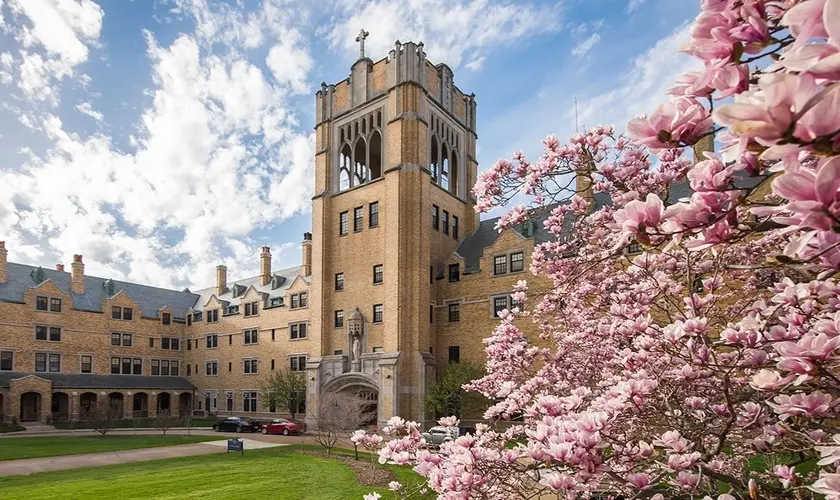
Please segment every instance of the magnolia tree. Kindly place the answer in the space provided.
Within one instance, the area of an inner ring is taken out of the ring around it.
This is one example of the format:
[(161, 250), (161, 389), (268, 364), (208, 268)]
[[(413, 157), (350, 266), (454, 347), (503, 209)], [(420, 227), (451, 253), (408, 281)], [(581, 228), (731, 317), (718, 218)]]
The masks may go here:
[[(496, 402), (484, 415), (491, 422), (522, 416), (511, 426), (477, 425), (476, 433), (442, 445), (439, 454), (428, 451), (416, 424), (395, 419), (383, 430), (389, 436), (379, 460), (411, 465), (427, 479), (426, 487), (445, 499), (621, 496), (625, 498), (840, 498), (840, 371), (840, 287), (835, 279), (840, 259), (840, 0), (704, 0), (684, 51), (703, 62), (703, 69), (680, 76), (669, 100), (649, 115), (630, 121), (624, 138), (605, 125), (571, 138), (568, 146), (549, 136), (540, 159), (530, 162), (520, 153), (483, 173), (474, 189), (480, 212), (505, 204), (521, 192), (534, 200), (531, 206), (518, 206), (500, 218), (499, 229), (514, 227), (541, 210), (549, 212), (543, 229), (557, 236), (533, 251), (531, 283), (519, 282), (513, 296), (516, 307), (502, 312), (500, 324), (486, 341), (487, 375), (468, 386)], [(694, 160), (691, 148), (715, 138), (721, 155), (707, 153)], [(540, 337), (529, 341), (519, 327), (532, 320)]]

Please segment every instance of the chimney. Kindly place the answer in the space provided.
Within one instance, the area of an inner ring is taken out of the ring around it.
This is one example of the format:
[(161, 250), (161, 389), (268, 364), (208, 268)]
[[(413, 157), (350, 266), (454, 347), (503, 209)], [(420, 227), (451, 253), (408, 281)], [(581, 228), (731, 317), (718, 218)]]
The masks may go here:
[(310, 276), (312, 272), (312, 234), (306, 231), (302, 244), (302, 271), (304, 276)]
[(7, 282), (7, 251), (5, 247), (5, 241), (0, 241), (0, 283), (4, 283)]
[(272, 277), (271, 264), (271, 258), (270, 247), (266, 246), (262, 246), (262, 251), (260, 255), (260, 275), (261, 277), (260, 282), (263, 287), (270, 282)]
[(73, 257), (73, 261), (71, 265), (72, 270), (71, 281), (71, 292), (78, 294), (85, 294), (84, 269), (83, 257), (79, 254), (75, 254)]
[(217, 282), (216, 287), (216, 292), (217, 296), (221, 295), (225, 293), (227, 289), (227, 284), (226, 280), (227, 276), (227, 270), (226, 266), (222, 265), (218, 265), (216, 269), (216, 278)]
[(56, 270), (59, 271), (63, 272), (65, 269), (65, 268), (64, 264), (59, 263), (57, 264), (56, 265)]

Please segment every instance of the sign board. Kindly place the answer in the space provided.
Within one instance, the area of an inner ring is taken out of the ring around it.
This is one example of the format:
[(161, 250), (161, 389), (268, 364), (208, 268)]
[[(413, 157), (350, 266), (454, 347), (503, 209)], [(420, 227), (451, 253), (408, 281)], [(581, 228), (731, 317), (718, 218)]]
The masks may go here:
[(240, 451), (244, 456), (244, 442), (242, 439), (235, 438), (227, 440), (227, 452), (229, 453), (232, 451)]

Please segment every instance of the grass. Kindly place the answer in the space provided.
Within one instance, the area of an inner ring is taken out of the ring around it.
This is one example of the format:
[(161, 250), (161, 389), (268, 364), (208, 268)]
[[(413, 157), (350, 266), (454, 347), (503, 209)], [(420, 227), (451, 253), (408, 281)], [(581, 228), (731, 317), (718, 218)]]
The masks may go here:
[(0, 424), (0, 433), (5, 433), (22, 431), (25, 430), (25, 427), (19, 425), (5, 424)]
[[(288, 446), (247, 452), (242, 456), (237, 453), (200, 456), (141, 463), (136, 463), (4, 478), (0, 478), (0, 488), (3, 498), (19, 500), (57, 500), (101, 498), (140, 499), (229, 499), (278, 498), (286, 500), (328, 500), (361, 499), (364, 494), (377, 491), (385, 497), (387, 489), (360, 486), (353, 472), (345, 465), (332, 459), (294, 453), (295, 449), (322, 449), (308, 446)], [(398, 479), (405, 484), (416, 484), (421, 479), (408, 468), (391, 467)]]
[[(135, 426), (135, 422), (131, 420), (117, 420), (113, 422), (112, 428), (156, 428), (155, 418), (147, 419), (138, 420)], [(82, 421), (76, 422), (57, 422), (53, 424), (54, 428), (67, 430), (80, 429), (87, 429), (92, 428), (93, 423)], [(190, 426), (194, 428), (210, 427), (220, 419), (212, 419), (193, 419)], [(183, 421), (179, 420), (172, 421), (171, 427), (186, 427)]]
[(107, 435), (99, 436), (23, 437), (0, 440), (0, 460), (7, 460), (80, 454), (156, 447), (185, 444), (207, 441), (220, 440), (217, 436), (186, 436), (178, 435), (166, 436), (162, 435), (140, 436)]

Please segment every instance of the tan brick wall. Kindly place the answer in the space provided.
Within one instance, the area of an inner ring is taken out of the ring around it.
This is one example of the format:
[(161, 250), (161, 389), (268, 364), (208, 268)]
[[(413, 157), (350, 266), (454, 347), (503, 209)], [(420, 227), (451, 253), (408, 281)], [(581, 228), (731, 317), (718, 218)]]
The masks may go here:
[(440, 100), (440, 84), (439, 75), (437, 69), (430, 63), (428, 63), (427, 68), (427, 88), (431, 96), (436, 100)]
[(350, 103), (350, 95), (351, 91), (349, 82), (346, 80), (336, 85), (333, 97), (334, 114), (339, 114), (349, 109)]
[(386, 58), (375, 63), (372, 68), (372, 72), (370, 76), (371, 85), (373, 94), (378, 94), (385, 91), (387, 86), (387, 66), (388, 62)]

